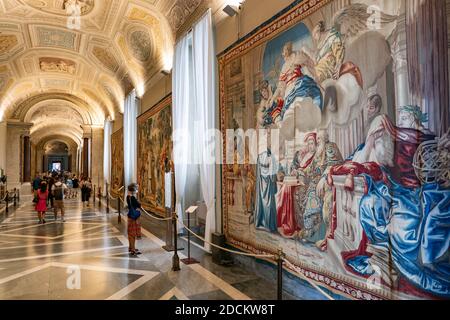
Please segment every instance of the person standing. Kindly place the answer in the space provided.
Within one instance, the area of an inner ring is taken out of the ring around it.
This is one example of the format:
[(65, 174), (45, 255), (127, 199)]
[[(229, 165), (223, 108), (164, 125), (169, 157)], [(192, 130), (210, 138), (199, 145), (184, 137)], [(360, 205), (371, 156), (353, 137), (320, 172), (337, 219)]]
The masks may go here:
[(36, 175), (35, 179), (33, 181), (33, 192), (35, 197), (36, 197), (41, 184), (42, 180), (40, 176), (41, 175)]
[(62, 183), (61, 178), (53, 185), (52, 190), (51, 189), (54, 199), (54, 211), (55, 221), (57, 221), (58, 210), (62, 211), (61, 212), (61, 221), (65, 223), (64, 214), (65, 216), (64, 197), (68, 188), (66, 184)]
[(75, 198), (79, 197), (78, 196), (78, 192), (79, 184), (80, 183), (78, 177), (74, 174), (72, 179), (74, 192), (75, 194)]
[(88, 207), (90, 206), (89, 202), (91, 194), (92, 188), (92, 186), (91, 179), (86, 179), (82, 182), (81, 186), (82, 192), (82, 198), (83, 206), (86, 202), (87, 203), (86, 206)]
[(48, 179), (48, 186), (49, 194), (48, 201), (49, 199), (50, 208), (53, 208), (54, 206), (54, 199), (53, 195), (51, 191), (53, 186), (55, 183), (55, 177), (51, 175), (50, 175)]
[(39, 224), (44, 224), (46, 223), (45, 218), (45, 214), (47, 210), (47, 201), (49, 192), (47, 186), (48, 186), (46, 182), (42, 180), (40, 187), (40, 188), (37, 192), (37, 202), (35, 208), (36, 212), (37, 210), (39, 220)]
[(140, 208), (141, 210), (141, 205), (136, 196), (137, 194), (137, 185), (133, 183), (128, 188), (128, 194), (126, 199), (128, 207), (128, 225), (127, 232), (128, 230), (129, 249), (129, 253), (133, 256), (141, 254), (141, 252), (137, 249), (135, 245), (136, 241), (136, 238), (140, 237), (141, 233), (141, 226), (139, 220), (141, 215)]

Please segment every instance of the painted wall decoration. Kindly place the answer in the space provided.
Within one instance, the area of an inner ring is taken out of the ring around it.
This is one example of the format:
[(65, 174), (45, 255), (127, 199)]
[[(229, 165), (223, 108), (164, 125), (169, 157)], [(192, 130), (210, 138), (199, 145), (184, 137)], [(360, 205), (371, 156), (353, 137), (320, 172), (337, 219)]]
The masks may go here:
[(129, 39), (128, 39), (131, 51), (134, 57), (140, 61), (143, 62), (147, 61), (151, 55), (151, 51), (152, 41), (148, 32), (142, 30), (138, 30), (131, 33)]
[[(221, 128), (226, 142), (226, 129), (238, 130), (267, 129), (269, 139), (259, 139), (254, 143), (244, 136), (236, 134), (233, 147), (223, 149), (224, 159), (234, 159), (234, 163), (224, 165), (222, 172), (222, 200), (225, 233), (229, 244), (248, 252), (276, 254), (281, 247), (289, 260), (284, 267), (294, 274), (301, 274), (339, 294), (358, 299), (450, 298), (450, 227), (450, 151), (448, 105), (448, 61), (446, 23), (440, 23), (434, 10), (445, 12), (445, 2), (432, 0), (426, 5), (419, 1), (346, 1), (319, 0), (296, 2), (219, 56)], [(443, 27), (433, 43), (424, 43), (426, 28), (437, 30), (436, 25)], [(425, 47), (446, 48), (423, 59)], [(416, 16), (433, 17), (437, 19), (427, 19), (429, 27), (416, 20)], [(430, 74), (420, 72), (428, 68), (436, 72)], [(434, 83), (436, 90), (431, 90), (427, 82)], [(407, 30), (423, 33), (421, 38)], [(418, 15), (407, 16), (406, 12), (414, 12)], [(440, 114), (440, 122), (434, 120)]]
[(75, 33), (52, 28), (42, 27), (37, 27), (36, 30), (38, 42), (38, 46), (47, 47), (58, 47), (62, 48), (77, 51), (77, 34)]
[(42, 11), (48, 13), (64, 16), (70, 15), (70, 12), (67, 11), (67, 8), (71, 5), (77, 5), (80, 9), (80, 13), (82, 16), (88, 14), (93, 10), (94, 6), (94, 0), (44, 0), (46, 1), (40, 0), (23, 0), (26, 4), (34, 8)]
[(172, 141), (172, 98), (171, 94), (138, 118), (138, 171), (139, 197), (141, 202), (145, 208), (155, 213), (165, 215), (164, 201), (165, 197), (164, 188), (165, 183), (164, 178), (165, 161), (166, 157), (172, 164), (172, 152), (173, 148)]
[(111, 195), (116, 196), (123, 194), (117, 191), (124, 185), (124, 152), (123, 148), (124, 142), (123, 128), (122, 128), (111, 135), (111, 154), (112, 158), (111, 173)]
[(102, 47), (96, 46), (92, 49), (92, 51), (93, 55), (97, 58), (102, 65), (108, 69), (113, 72), (115, 72), (119, 69), (119, 64), (113, 54), (107, 49)]
[(72, 61), (67, 59), (63, 59), (48, 57), (44, 57), (39, 59), (39, 66), (41, 71), (46, 72), (51, 72), (66, 73), (72, 75), (74, 75), (76, 71), (76, 66), (75, 62)]
[(18, 40), (16, 36), (14, 35), (1, 35), (0, 38), (0, 55), (7, 53), (18, 44)]

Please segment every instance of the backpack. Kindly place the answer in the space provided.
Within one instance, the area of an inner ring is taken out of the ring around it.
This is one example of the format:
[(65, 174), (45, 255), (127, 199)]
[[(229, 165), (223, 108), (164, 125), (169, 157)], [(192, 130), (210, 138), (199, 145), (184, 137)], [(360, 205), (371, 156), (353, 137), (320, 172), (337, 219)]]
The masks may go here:
[(62, 184), (58, 186), (55, 185), (54, 187), (54, 191), (53, 191), (55, 199), (56, 200), (63, 200), (64, 195), (63, 188)]

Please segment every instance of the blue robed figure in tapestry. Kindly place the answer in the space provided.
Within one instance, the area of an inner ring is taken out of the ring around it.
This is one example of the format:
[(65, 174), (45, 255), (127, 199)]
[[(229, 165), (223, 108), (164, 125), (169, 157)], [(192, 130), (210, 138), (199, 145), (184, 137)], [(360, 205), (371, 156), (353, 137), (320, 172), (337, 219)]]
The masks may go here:
[[(372, 254), (366, 251), (368, 244), (384, 249), (389, 252), (403, 284), (407, 283), (420, 290), (435, 295), (450, 297), (450, 192), (444, 170), (439, 177), (435, 167), (431, 173), (434, 179), (426, 179), (422, 176), (424, 168), (433, 164), (436, 158), (420, 159), (424, 146), (432, 147), (425, 154), (443, 154), (449, 150), (439, 150), (436, 137), (422, 128), (421, 123), (425, 118), (418, 107), (409, 106), (401, 108), (399, 127), (394, 126), (387, 117), (383, 115), (375, 119), (370, 129), (366, 143), (355, 154), (352, 161), (334, 169), (334, 174), (359, 174), (364, 176), (367, 184), (367, 193), (360, 202), (360, 222), (365, 234), (358, 251), (341, 253), (350, 272), (367, 277), (373, 275), (374, 271), (371, 261)], [(371, 164), (370, 169), (359, 171), (359, 163)]]
[(277, 178), (278, 166), (277, 161), (270, 149), (269, 149), (258, 156), (257, 166), (256, 189), (255, 221), (255, 228), (271, 232), (277, 232), (277, 214), (276, 201), (275, 197), (277, 193)]

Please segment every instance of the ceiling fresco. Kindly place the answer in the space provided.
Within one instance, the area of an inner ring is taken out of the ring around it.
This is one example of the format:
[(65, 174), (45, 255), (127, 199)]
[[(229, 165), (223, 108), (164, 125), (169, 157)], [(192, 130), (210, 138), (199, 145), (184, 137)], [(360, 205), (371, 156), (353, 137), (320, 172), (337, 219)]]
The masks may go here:
[[(105, 119), (109, 117), (114, 120), (123, 112), (124, 97), (134, 88), (139, 88), (142, 95), (147, 89), (153, 77), (169, 67), (167, 63), (172, 61), (175, 42), (180, 33), (205, 12), (208, 6), (212, 6), (215, 13), (220, 12), (223, 0), (21, 0), (0, 0), (0, 121), (11, 119), (23, 120), (29, 111), (37, 105), (55, 112), (54, 118), (49, 112), (46, 117), (40, 117), (36, 124), (40, 128), (54, 125), (55, 121), (62, 121), (61, 112), (56, 112), (54, 102), (47, 104), (51, 100), (63, 105), (68, 102), (84, 116), (70, 120), (75, 127), (83, 125), (103, 125)], [(73, 138), (81, 139), (80, 131), (67, 127)], [(80, 15), (79, 24), (74, 23), (72, 15), (75, 9)]]

